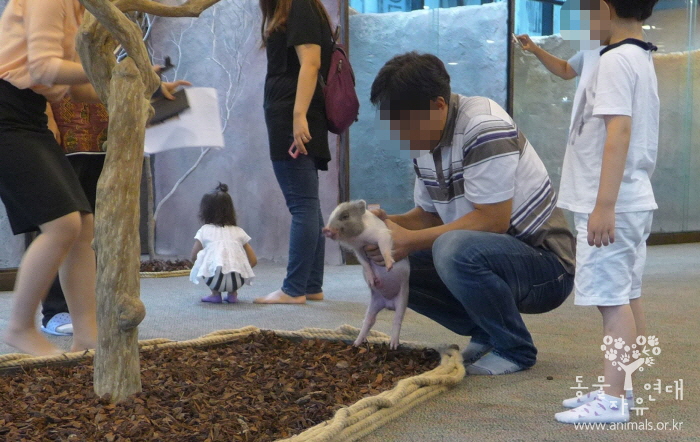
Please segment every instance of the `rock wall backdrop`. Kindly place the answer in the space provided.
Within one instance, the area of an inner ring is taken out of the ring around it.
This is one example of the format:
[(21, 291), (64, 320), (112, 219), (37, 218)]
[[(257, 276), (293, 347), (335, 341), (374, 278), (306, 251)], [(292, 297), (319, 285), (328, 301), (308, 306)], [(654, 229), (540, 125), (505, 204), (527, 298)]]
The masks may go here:
[(350, 129), (350, 194), (353, 199), (364, 199), (372, 203), (378, 203), (390, 213), (401, 213), (413, 207), (414, 174), (409, 152), (399, 150), (399, 143), (390, 139), (388, 130), (378, 130), (376, 110), (369, 101), (372, 82), (380, 69), (393, 56), (413, 50), (435, 54), (445, 63), (450, 75), (453, 92), (465, 95), (479, 95), (491, 98), (505, 107), (507, 92), (507, 2), (484, 5), (377, 14), (355, 14), (350, 16), (350, 55), (357, 82), (357, 90), (361, 105), (359, 119)]

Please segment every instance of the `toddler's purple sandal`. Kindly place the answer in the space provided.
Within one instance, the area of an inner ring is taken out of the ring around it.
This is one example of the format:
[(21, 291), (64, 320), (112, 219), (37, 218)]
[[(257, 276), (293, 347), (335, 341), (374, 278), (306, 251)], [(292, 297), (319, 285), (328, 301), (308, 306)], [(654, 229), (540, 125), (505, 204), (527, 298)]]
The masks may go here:
[(222, 300), (221, 295), (210, 295), (208, 296), (200, 298), (202, 302), (212, 303), (216, 303), (217, 304), (222, 303)]

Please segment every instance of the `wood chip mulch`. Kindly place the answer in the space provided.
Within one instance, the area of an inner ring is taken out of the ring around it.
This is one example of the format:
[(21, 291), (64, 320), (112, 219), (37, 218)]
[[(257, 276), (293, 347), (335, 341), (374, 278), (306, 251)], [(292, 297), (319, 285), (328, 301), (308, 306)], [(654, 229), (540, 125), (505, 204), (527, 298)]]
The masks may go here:
[(154, 259), (152, 260), (142, 261), (141, 263), (140, 272), (164, 272), (182, 270), (188, 270), (192, 268), (193, 264), (190, 260), (166, 260)]
[(438, 366), (441, 358), (435, 350), (389, 349), (387, 345), (367, 345), (357, 348), (338, 341), (310, 340), (295, 341), (279, 337), (271, 332), (262, 332), (228, 343), (205, 348), (170, 348), (141, 351), (142, 392), (116, 405), (94, 395), (92, 379), (92, 360), (82, 361), (79, 365), (30, 368), (0, 375), (0, 441), (104, 441), (111, 442), (144, 441), (183, 442), (206, 441), (272, 441), (297, 434), (332, 417), (339, 408), (350, 405), (365, 397), (393, 388), (398, 380), (428, 371)]

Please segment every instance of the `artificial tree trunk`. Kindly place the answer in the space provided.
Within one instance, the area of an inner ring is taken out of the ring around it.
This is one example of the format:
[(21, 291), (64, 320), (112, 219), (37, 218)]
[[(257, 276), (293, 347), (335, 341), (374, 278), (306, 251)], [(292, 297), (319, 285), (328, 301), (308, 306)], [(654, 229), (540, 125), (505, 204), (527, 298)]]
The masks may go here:
[[(159, 78), (153, 70), (138, 26), (129, 20), (123, 13), (137, 11), (163, 16), (195, 17), (219, 0), (189, 0), (179, 6), (168, 6), (148, 0), (80, 0), (87, 10), (78, 38), (78, 51), (84, 67), (102, 102), (106, 104), (110, 117), (105, 165), (98, 184), (95, 220), (95, 247), (97, 255), (97, 300), (98, 344), (95, 355), (94, 389), (98, 396), (109, 395), (111, 402), (118, 402), (141, 390), (137, 327), (145, 316), (145, 309), (140, 299), (139, 279), (140, 257), (140, 246), (138, 225), (140, 184), (146, 123), (152, 114), (150, 98), (160, 85)], [(117, 65), (114, 55), (117, 44), (121, 44), (129, 55)]]
[(145, 315), (145, 309), (139, 295), (140, 240), (139, 235), (139, 187), (142, 169), (143, 149), (138, 147), (140, 142), (142, 147), (146, 124), (140, 124), (149, 115), (150, 103), (143, 98), (145, 88), (134, 62), (127, 58), (114, 69), (111, 84), (110, 96), (136, 97), (135, 99), (109, 100), (108, 115), (124, 115), (110, 120), (108, 132), (117, 136), (109, 136), (105, 163), (112, 167), (105, 167), (98, 183), (97, 192), (95, 244), (98, 260), (97, 288), (98, 306), (98, 345), (95, 358), (94, 387), (97, 395), (109, 394), (116, 402), (141, 390), (137, 327)]

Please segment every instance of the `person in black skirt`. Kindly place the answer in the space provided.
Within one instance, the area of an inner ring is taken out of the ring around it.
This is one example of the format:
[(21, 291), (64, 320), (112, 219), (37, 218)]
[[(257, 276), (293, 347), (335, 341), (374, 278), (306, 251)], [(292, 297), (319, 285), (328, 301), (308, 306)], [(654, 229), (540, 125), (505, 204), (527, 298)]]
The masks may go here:
[(73, 316), (74, 336), (72, 351), (93, 348), (96, 344), (95, 258), (91, 245), (93, 234), (93, 218), (90, 205), (71, 166), (47, 125), (47, 100), (57, 100), (70, 91), (78, 95), (83, 91), (83, 98), (97, 98), (76, 55), (74, 39), (84, 11), (75, 0), (10, 0), (0, 19), (0, 118), (0, 197), (5, 206), (13, 233), (17, 234), (39, 230), (40, 234), (27, 249), (20, 264), (14, 291), (14, 301), (9, 325), (4, 335), (5, 342), (23, 352), (35, 355), (48, 355), (60, 352), (36, 329), (35, 316), (39, 303), (46, 294), (56, 274), (60, 273), (69, 307)]
[(292, 217), (287, 275), (280, 289), (254, 301), (258, 303), (283, 303), (298, 304), (323, 299), (324, 238), (321, 231), (324, 224), (320, 206), (318, 170), (327, 170), (330, 154), (323, 93), (318, 79), (320, 74), (325, 77), (329, 70), (332, 47), (332, 40), (329, 16), (320, 0), (259, 0), (263, 18), (261, 29), (263, 44), (267, 53), (267, 71), (264, 94), (264, 111), (274, 172)]
[[(4, 205), (14, 234), (40, 230), (41, 234), (28, 247), (22, 259), (17, 276), (10, 322), (4, 333), (4, 341), (20, 351), (34, 355), (49, 355), (60, 353), (37, 328), (35, 322), (36, 311), (58, 272), (72, 318), (74, 332), (72, 352), (95, 347), (97, 338), (95, 284), (96, 263), (91, 244), (93, 237), (93, 220), (92, 209), (70, 164), (47, 125), (47, 101), (58, 101), (69, 92), (76, 101), (99, 101), (76, 54), (75, 38), (85, 10), (77, 0), (9, 0), (0, 19), (0, 139), (0, 198)], [(182, 82), (165, 84), (167, 95)]]

